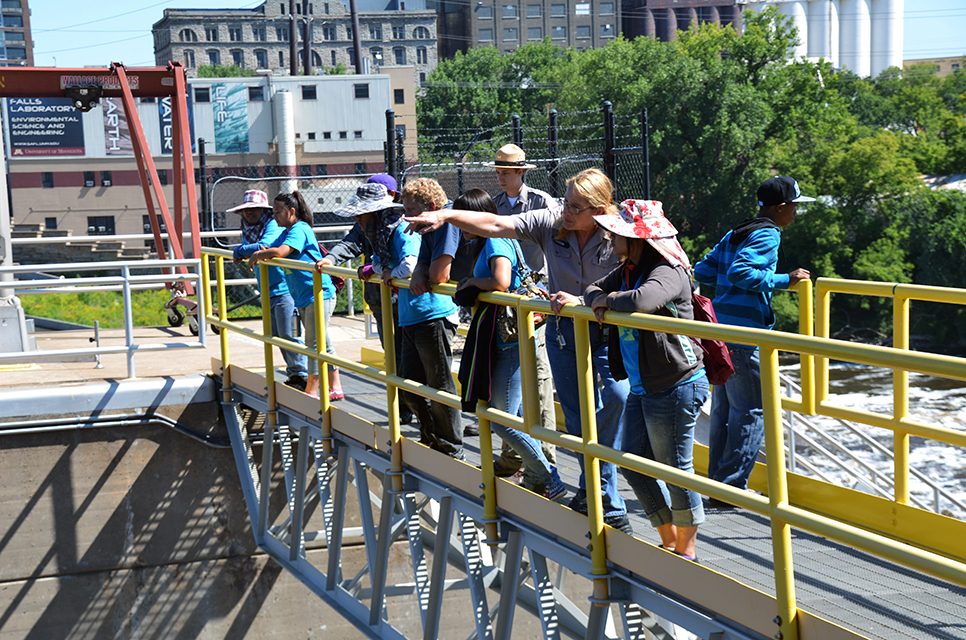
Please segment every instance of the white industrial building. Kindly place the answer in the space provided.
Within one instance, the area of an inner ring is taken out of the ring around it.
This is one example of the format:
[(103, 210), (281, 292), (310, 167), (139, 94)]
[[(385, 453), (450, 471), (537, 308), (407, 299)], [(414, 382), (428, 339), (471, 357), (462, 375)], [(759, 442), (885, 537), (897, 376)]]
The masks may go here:
[(814, 60), (824, 58), (831, 61), (834, 66), (847, 68), (860, 76), (875, 76), (890, 67), (903, 67), (903, 28), (904, 0), (807, 0), (764, 2), (741, 2), (750, 10), (761, 10), (766, 4), (774, 4), (781, 11), (794, 19), (801, 41), (795, 52), (796, 56), (805, 56)]

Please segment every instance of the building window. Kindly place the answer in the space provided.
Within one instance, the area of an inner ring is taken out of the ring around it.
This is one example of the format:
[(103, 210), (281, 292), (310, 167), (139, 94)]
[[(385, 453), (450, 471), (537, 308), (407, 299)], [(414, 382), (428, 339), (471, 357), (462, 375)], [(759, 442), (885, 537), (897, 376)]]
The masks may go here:
[(307, 135), (308, 140), (316, 140), (316, 133), (314, 132), (308, 132)]
[(53, 176), (53, 172), (42, 172), (42, 188), (54, 188)]
[(220, 64), (220, 52), (217, 50), (208, 50), (207, 53), (209, 64), (213, 66)]
[(45, 217), (45, 228), (53, 230), (57, 229), (57, 221), (56, 217)]
[(370, 53), (371, 59), (374, 65), (378, 67), (383, 65), (383, 53), (381, 48), (375, 47), (370, 49)]
[(960, 68), (960, 64), (956, 63), (953, 63), (951, 67), (952, 70), (954, 71), (959, 69)]
[(371, 40), (382, 41), (382, 32), (381, 25), (369, 25), (369, 39)]
[(493, 29), (479, 29), (479, 39), (482, 41), (493, 41)]
[(266, 50), (255, 50), (254, 53), (256, 61), (256, 67), (260, 69), (268, 68), (268, 55)]
[(566, 17), (566, 4), (551, 4), (551, 17)]
[(365, 161), (360, 163), (355, 163), (355, 174), (367, 174), (367, 167)]
[(330, 13), (329, 8), (329, 3), (324, 3), (324, 14), (328, 14)]
[(101, 186), (107, 187), (112, 186), (112, 171), (101, 171)]
[(395, 47), (393, 50), (394, 56), (394, 60), (396, 65), (406, 65), (406, 52), (405, 48), (401, 47)]
[(84, 187), (95, 187), (95, 173), (92, 171), (84, 171)]
[(516, 41), (518, 38), (517, 32), (517, 28), (503, 28), (503, 41)]
[(252, 27), (253, 36), (253, 40), (259, 42), (263, 42), (267, 41), (266, 34), (266, 27)]
[(335, 67), (337, 63), (337, 58), (335, 49), (330, 52), (331, 56), (331, 66)]
[(264, 101), (264, 87), (260, 86), (248, 86), (248, 97), (249, 101)]
[(229, 30), (229, 40), (233, 42), (242, 42), (242, 29), (239, 27), (233, 28), (229, 27), (228, 32)]
[(286, 6), (288, 6), (284, 3), (280, 3), (279, 5), (280, 9), (280, 13), (283, 17), (284, 16), (288, 15)]
[(405, 39), (404, 26), (392, 26), (392, 38), (396, 40)]
[(575, 6), (575, 15), (591, 15), (590, 8), (590, 3), (576, 3)]
[(358, 130), (354, 131), (354, 138), (357, 139), (362, 139), (363, 137), (363, 133), (361, 130)]
[(276, 27), (276, 31), (277, 41), (284, 42), (289, 42), (289, 32), (288, 27)]
[(206, 36), (206, 40), (210, 42), (218, 42), (218, 32), (217, 27), (206, 27), (205, 30)]
[(315, 174), (318, 176), (327, 176), (327, 165), (323, 164), (318, 164), (315, 168)]
[(88, 216), (88, 235), (115, 235), (115, 229), (114, 216)]
[(309, 177), (313, 175), (312, 170), (312, 165), (300, 165), (299, 169), (301, 177)]
[(421, 26), (415, 28), (414, 33), (414, 39), (430, 39), (430, 31), (426, 28)]
[(164, 186), (168, 185), (168, 169), (158, 169), (158, 175), (159, 185)]
[(340, 140), (344, 140), (348, 139), (347, 136), (347, 132), (345, 131), (340, 131), (339, 134), (339, 138)]
[(600, 37), (605, 38), (614, 38), (615, 34), (614, 24), (604, 24), (600, 26)]
[(349, 65), (351, 66), (355, 66), (356, 64), (355, 53), (354, 48), (350, 48), (348, 49), (347, 49), (349, 61)]
[(426, 81), (426, 74), (425, 72), (421, 72), (420, 74), (419, 72), (419, 82), (421, 83), (425, 83)]
[(426, 47), (418, 47), (416, 51), (417, 55), (417, 64), (427, 64), (427, 51)]
[(505, 19), (513, 19), (518, 17), (517, 6), (512, 4), (510, 5), (503, 5), (502, 12), (502, 17)]
[(477, 6), (477, 15), (478, 19), (492, 19), (493, 15), (491, 6), (488, 5), (484, 6)]
[(285, 66), (284, 61), (284, 53), (280, 51), (278, 53), (278, 65), (279, 67), (283, 67)]
[(317, 89), (316, 85), (301, 85), (302, 100), (317, 100)]
[(567, 31), (565, 26), (552, 26), (551, 29), (551, 39), (566, 39), (567, 35)]
[(600, 15), (614, 15), (614, 2), (603, 2), (599, 4), (600, 8)]
[(327, 26), (323, 28), (323, 39), (327, 41), (332, 41), (336, 39), (336, 28), (333, 26)]
[(323, 132), (323, 139), (326, 140), (330, 140), (331, 138), (331, 132)]
[(6, 58), (9, 60), (26, 60), (26, 49), (21, 47), (14, 48), (8, 46), (6, 49)]
[(352, 26), (350, 25), (346, 25), (346, 31), (348, 41), (353, 39), (352, 29)]
[(527, 18), (538, 18), (542, 17), (542, 5), (538, 4), (527, 4)]
[(3, 20), (4, 26), (8, 27), (17, 28), (23, 28), (23, 20), (22, 16), (3, 16)]
[(575, 30), (576, 38), (580, 39), (589, 38), (591, 37), (591, 31), (589, 25), (578, 25)]
[(193, 30), (189, 29), (183, 29), (179, 35), (181, 42), (197, 42), (197, 34)]
[(194, 101), (197, 103), (205, 103), (210, 102), (210, 87), (199, 87), (194, 89)]
[(542, 27), (528, 27), (527, 34), (528, 40), (541, 40), (543, 36), (542, 35)]
[(244, 68), (244, 57), (243, 52), (239, 50), (236, 50), (231, 52), (233, 64), (238, 67)]
[(354, 95), (356, 99), (368, 99), (370, 96), (369, 89), (369, 85), (366, 83), (361, 83), (359, 84), (354, 84)]
[(194, 51), (190, 50), (184, 50), (183, 54), (185, 67), (190, 68), (195, 68), (195, 58)]
[(394, 89), (394, 104), (405, 104), (405, 94), (404, 89)]

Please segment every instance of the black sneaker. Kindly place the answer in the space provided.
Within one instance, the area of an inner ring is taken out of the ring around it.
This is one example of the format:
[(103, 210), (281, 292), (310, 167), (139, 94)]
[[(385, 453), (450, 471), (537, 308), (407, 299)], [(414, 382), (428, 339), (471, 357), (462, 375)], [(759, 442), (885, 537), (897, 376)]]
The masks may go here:
[(501, 455), (494, 463), (494, 474), (498, 477), (507, 478), (513, 476), (521, 470), (522, 466), (522, 460), (513, 460)]
[(307, 383), (307, 378), (300, 376), (290, 376), (285, 382), (284, 384), (297, 390), (303, 392), (305, 391)]
[(604, 524), (605, 524), (630, 536), (634, 536), (634, 531), (626, 513), (618, 515), (604, 517)]
[(736, 506), (726, 502), (713, 498), (709, 498), (707, 504), (707, 508), (712, 509), (732, 510), (737, 508)]
[(470, 424), (464, 427), (463, 434), (464, 437), (472, 437), (479, 436), (479, 429), (477, 425)]
[(588, 510), (586, 492), (584, 488), (579, 488), (567, 506), (572, 510), (580, 513), (586, 516)]
[(400, 424), (407, 425), (411, 424), (414, 418), (414, 414), (410, 411), (405, 412), (400, 412), (400, 419), (399, 417)]

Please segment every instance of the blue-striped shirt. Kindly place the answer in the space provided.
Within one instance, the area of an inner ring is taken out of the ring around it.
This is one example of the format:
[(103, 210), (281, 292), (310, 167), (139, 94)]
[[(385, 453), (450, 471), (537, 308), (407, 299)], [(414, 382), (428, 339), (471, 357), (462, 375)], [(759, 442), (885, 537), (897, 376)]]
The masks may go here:
[(719, 323), (756, 328), (771, 329), (775, 323), (775, 318), (771, 305), (774, 290), (788, 289), (790, 280), (788, 274), (776, 272), (781, 233), (778, 227), (755, 230), (738, 246), (730, 244), (731, 232), (725, 235), (710, 253), (695, 266), (694, 278), (702, 284), (715, 286), (716, 290), (713, 306)]

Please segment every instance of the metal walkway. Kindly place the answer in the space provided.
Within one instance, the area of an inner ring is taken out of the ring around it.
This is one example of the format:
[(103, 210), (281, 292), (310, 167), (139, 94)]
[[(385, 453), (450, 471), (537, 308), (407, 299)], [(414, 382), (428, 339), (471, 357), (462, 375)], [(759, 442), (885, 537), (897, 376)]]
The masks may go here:
[[(765, 517), (740, 509), (710, 509), (698, 537), (699, 565), (656, 548), (659, 541), (625, 482), (621, 486), (638, 540), (607, 528), (609, 601), (594, 604), (586, 518), (503, 480), (498, 480), (499, 522), (485, 522), (479, 486), (480, 443), (476, 437), (467, 440), (467, 464), (453, 461), (416, 443), (418, 429), (405, 425), (403, 491), (392, 491), (385, 388), (362, 376), (342, 371), (346, 401), (333, 405), (331, 454), (325, 454), (318, 401), (277, 384), (278, 427), (263, 432), (272, 448), (254, 446), (241, 410), (267, 411), (265, 379), (257, 373), (231, 367), (232, 401), (224, 406), (236, 460), (258, 544), (371, 638), (452, 637), (510, 638), (516, 610), (537, 616), (544, 637), (705, 638), (775, 638), (775, 583), (770, 524)], [(800, 638), (966, 638), (966, 589), (806, 532), (792, 530)], [(366, 549), (366, 565), (351, 571), (341, 565), (340, 548), (349, 535), (360, 538)], [(280, 455), (288, 505), (270, 505), (273, 458)], [(408, 541), (409, 569), (403, 576), (389, 569), (391, 542)], [(559, 448), (557, 467), (572, 492), (579, 472), (575, 455)], [(406, 625), (392, 601), (415, 595), (420, 624)], [(306, 560), (305, 548), (322, 540), (327, 541), (327, 565), (317, 568)], [(347, 503), (357, 499), (361, 522), (347, 527)], [(487, 545), (487, 524), (499, 526), (499, 545)], [(447, 554), (437, 553), (441, 539), (447, 541)], [(303, 532), (290, 546), (291, 530)]]

